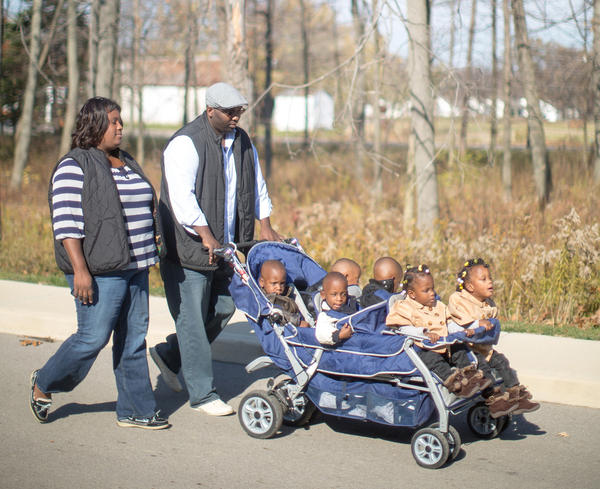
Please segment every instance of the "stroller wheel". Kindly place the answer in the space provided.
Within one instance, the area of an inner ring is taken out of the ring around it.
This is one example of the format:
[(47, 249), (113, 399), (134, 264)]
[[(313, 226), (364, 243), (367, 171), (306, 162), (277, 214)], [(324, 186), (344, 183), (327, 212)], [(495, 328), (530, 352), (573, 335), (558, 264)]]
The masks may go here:
[[(461, 438), (457, 430), (452, 425), (448, 425), (448, 432), (446, 436), (449, 445), (450, 451), (449, 460), (452, 461), (457, 457), (460, 452), (462, 443)], [(428, 427), (434, 429), (439, 430), (439, 422), (436, 422)]]
[(245, 431), (251, 436), (256, 438), (265, 439), (269, 438), (276, 434), (281, 427), (283, 419), (283, 414), (282, 407), (279, 401), (275, 396), (263, 391), (252, 391), (241, 400), (238, 412), (238, 416), (240, 423)]
[(482, 439), (491, 439), (497, 436), (503, 429), (508, 419), (508, 416), (503, 416), (495, 419), (490, 416), (488, 407), (482, 402), (481, 402), (471, 407), (467, 416), (467, 423), (473, 434)]
[(283, 416), (283, 424), (290, 426), (302, 426), (309, 422), (317, 407), (304, 395), (301, 395), (294, 400), (292, 407), (287, 410)]
[(274, 391), (281, 399), (285, 406), (283, 416), (283, 425), (297, 427), (302, 426), (309, 422), (316, 409), (316, 407), (304, 393), (297, 396), (293, 401), (291, 400), (290, 387), (296, 386), (291, 379), (285, 379), (276, 385)]
[(422, 428), (413, 435), (411, 442), (411, 450), (417, 464), (425, 468), (436, 469), (442, 466), (448, 459), (450, 455), (450, 448), (446, 436), (438, 430), (430, 428)]

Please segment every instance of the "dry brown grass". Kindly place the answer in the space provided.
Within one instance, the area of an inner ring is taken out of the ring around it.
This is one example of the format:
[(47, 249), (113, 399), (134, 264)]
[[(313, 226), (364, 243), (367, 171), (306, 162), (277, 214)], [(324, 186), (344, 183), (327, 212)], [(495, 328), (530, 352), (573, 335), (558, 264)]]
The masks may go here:
[[(442, 160), (438, 166), (441, 216), (438, 233), (434, 239), (402, 232), (403, 200), (407, 185), (404, 175), (405, 152), (401, 149), (390, 150), (393, 171), (384, 173), (384, 191), (378, 200), (372, 199), (369, 163), (361, 180), (355, 176), (353, 152), (343, 145), (336, 150), (317, 145), (309, 155), (290, 157), (283, 147), (276, 156), (269, 188), (275, 208), (272, 221), (282, 235), (297, 237), (308, 252), (325, 267), (341, 256), (351, 257), (363, 265), (363, 283), (367, 282), (375, 258), (385, 255), (395, 256), (402, 264), (427, 262), (433, 271), (438, 291), (445, 301), (454, 288), (454, 276), (464, 259), (480, 256), (490, 263), (496, 284), (496, 297), (504, 318), (519, 321), (574, 325), (579, 328), (590, 328), (600, 323), (600, 231), (597, 215), (600, 198), (578, 151), (554, 151), (551, 155), (554, 187), (551, 202), (543, 213), (536, 208), (529, 158), (522, 152), (515, 152), (513, 168), (514, 184), (512, 203), (503, 202), (499, 168), (486, 166), (484, 153), (471, 153), (450, 171)], [(3, 277), (32, 278), (53, 283), (61, 280), (52, 255), (51, 231), (46, 198), (48, 176), (55, 162), (56, 144), (38, 137), (26, 173), (22, 192), (10, 194), (7, 189), (12, 160), (10, 142), (3, 140), (0, 145), (2, 236), (0, 244), (0, 271)], [(160, 175), (160, 143), (155, 143), (144, 166), (157, 189)], [(154, 291), (162, 285), (157, 271), (153, 270), (150, 280)]]

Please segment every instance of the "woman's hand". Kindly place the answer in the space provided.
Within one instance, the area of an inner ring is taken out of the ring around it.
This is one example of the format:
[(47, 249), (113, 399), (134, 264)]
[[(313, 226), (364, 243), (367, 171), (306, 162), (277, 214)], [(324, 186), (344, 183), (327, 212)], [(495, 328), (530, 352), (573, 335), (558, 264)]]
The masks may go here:
[(80, 301), (84, 305), (93, 303), (93, 280), (91, 275), (87, 269), (79, 271), (74, 273), (73, 296)]
[(82, 251), (82, 244), (80, 239), (70, 238), (66, 238), (62, 242), (65, 249), (69, 257), (74, 273), (74, 282), (72, 295), (83, 304), (93, 304), (93, 279), (90, 273)]

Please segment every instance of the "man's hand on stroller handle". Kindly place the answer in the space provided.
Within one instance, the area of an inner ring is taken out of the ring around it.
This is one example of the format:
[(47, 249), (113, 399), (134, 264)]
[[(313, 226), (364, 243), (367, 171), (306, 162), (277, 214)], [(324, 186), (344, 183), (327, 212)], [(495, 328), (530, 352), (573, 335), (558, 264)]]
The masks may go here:
[(267, 218), (260, 219), (260, 232), (259, 236), (261, 240), (272, 241), (282, 241), (281, 236), (272, 228), (269, 217), (265, 217)]
[(220, 246), (219, 242), (215, 238), (213, 234), (208, 226), (193, 226), (194, 229), (198, 234), (202, 240), (202, 243), (206, 249), (207, 248), (209, 255), (209, 264), (214, 264), (216, 260), (215, 257), (214, 250)]

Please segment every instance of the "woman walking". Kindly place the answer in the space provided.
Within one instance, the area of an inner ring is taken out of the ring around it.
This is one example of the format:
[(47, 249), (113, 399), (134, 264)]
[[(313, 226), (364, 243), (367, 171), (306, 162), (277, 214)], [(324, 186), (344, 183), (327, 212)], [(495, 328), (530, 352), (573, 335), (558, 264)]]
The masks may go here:
[(33, 372), (31, 378), (30, 407), (35, 418), (42, 423), (47, 423), (52, 394), (71, 391), (84, 379), (98, 355), (113, 333), (113, 364), (118, 394), (116, 406), (117, 424), (123, 427), (137, 427), (154, 430), (168, 428), (168, 421), (158, 414), (149, 376), (145, 341), (148, 325), (148, 269), (157, 262), (161, 235), (156, 217), (156, 197), (152, 186), (135, 160), (120, 148), (123, 127), (118, 104), (106, 98), (93, 97), (84, 104), (77, 118), (71, 151), (61, 159), (52, 172), (49, 193), (49, 202), (53, 224), (55, 255), (58, 266), (65, 274), (75, 300), (77, 316), (77, 331), (67, 339), (42, 368)]

